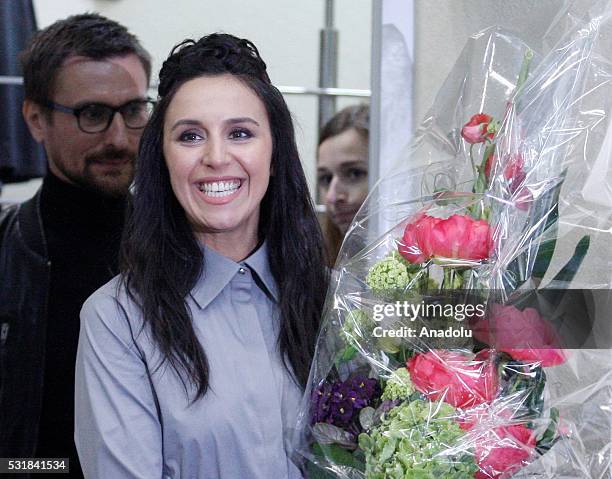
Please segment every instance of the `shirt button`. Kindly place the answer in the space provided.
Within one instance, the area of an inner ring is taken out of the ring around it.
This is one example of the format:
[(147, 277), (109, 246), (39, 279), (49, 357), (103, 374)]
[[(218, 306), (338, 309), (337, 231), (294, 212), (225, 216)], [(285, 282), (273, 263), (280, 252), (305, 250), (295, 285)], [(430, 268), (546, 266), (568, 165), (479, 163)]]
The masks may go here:
[(243, 275), (246, 274), (246, 269), (244, 267), (240, 267), (238, 271), (239, 273), (239, 274)]

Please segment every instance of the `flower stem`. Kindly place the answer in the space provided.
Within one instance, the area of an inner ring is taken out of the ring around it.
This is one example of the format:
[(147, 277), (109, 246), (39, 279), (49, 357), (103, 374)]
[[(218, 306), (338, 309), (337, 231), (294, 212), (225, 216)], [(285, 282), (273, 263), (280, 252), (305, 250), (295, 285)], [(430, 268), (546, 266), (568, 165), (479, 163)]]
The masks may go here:
[(444, 269), (443, 267), (443, 279), (441, 287), (442, 290), (446, 290), (451, 289), (453, 288), (454, 272), (454, 268), (445, 267)]
[(529, 67), (532, 60), (534, 56), (534, 52), (530, 49), (527, 49), (524, 56), (521, 68), (517, 82), (514, 95), (515, 97), (519, 95), (527, 79), (529, 72)]
[(469, 154), (473, 172), (476, 173), (476, 167), (473, 156), (473, 150), (474, 144), (473, 142), (470, 146)]

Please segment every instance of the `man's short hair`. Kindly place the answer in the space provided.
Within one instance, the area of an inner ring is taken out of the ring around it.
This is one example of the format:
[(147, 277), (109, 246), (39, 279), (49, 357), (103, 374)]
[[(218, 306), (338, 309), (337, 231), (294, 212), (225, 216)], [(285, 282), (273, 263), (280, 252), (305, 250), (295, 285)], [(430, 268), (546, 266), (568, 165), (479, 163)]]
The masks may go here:
[(34, 35), (25, 49), (20, 55), (26, 98), (42, 105), (50, 101), (54, 90), (57, 72), (67, 58), (73, 56), (82, 56), (97, 60), (103, 60), (111, 57), (135, 54), (141, 62), (149, 82), (151, 71), (151, 57), (138, 41), (137, 37), (132, 34), (122, 24), (95, 13), (86, 14), (74, 15), (62, 20), (57, 21)]

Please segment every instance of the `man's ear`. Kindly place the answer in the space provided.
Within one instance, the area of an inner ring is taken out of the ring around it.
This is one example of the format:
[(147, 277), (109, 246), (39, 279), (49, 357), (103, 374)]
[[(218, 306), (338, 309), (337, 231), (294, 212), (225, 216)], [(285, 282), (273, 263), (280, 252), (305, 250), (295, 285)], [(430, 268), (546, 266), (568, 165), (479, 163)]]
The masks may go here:
[(45, 115), (46, 113), (40, 105), (33, 101), (27, 99), (23, 101), (22, 110), (22, 114), (32, 136), (38, 143), (42, 143), (46, 135), (46, 120)]

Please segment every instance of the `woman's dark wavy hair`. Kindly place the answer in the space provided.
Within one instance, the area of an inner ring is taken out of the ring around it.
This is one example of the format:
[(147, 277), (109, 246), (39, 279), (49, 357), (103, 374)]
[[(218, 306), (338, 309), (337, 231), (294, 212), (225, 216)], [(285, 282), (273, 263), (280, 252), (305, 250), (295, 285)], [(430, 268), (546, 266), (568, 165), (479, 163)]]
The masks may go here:
[(290, 112), (280, 92), (271, 83), (257, 49), (250, 41), (227, 34), (211, 34), (197, 41), (185, 40), (174, 48), (160, 70), (159, 101), (141, 139), (135, 183), (122, 243), (121, 266), (124, 284), (130, 297), (141, 307), (144, 320), (160, 350), (164, 361), (168, 361), (181, 378), (188, 393), (188, 383), (197, 389), (194, 400), (204, 397), (208, 388), (209, 370), (205, 352), (197, 338), (186, 300), (205, 267), (201, 250), (183, 211), (172, 190), (163, 152), (163, 124), (166, 111), (176, 92), (187, 80), (203, 76), (231, 75), (239, 79), (259, 97), (267, 111), (273, 142), (271, 165), (273, 174), (260, 208), (259, 240), (267, 240), (270, 268), (279, 288), (280, 330), (278, 340), (283, 361), (298, 383), (304, 386), (307, 381), (328, 281), (324, 258), (322, 237), (298, 154)]

